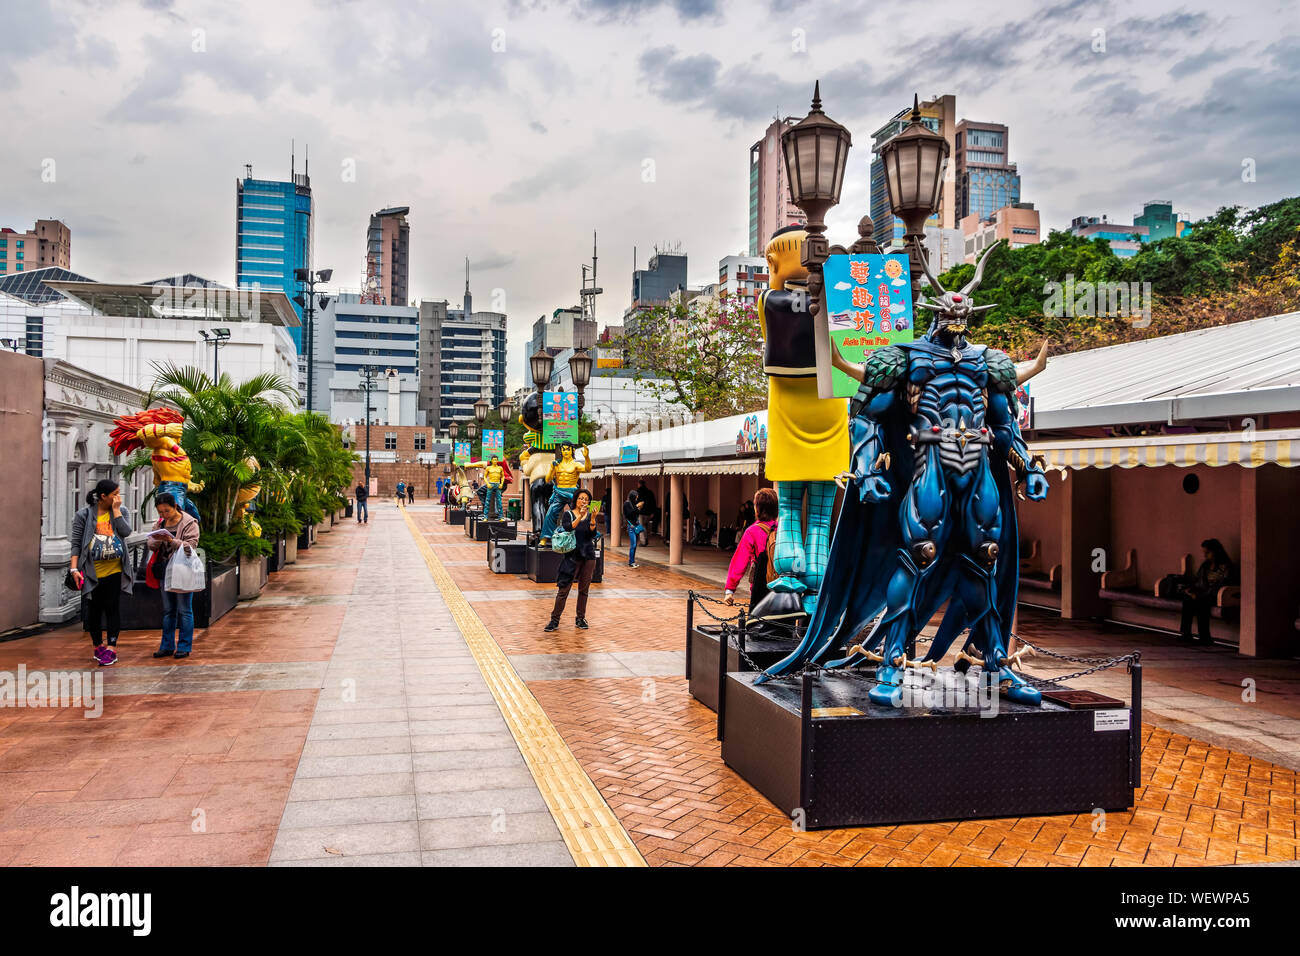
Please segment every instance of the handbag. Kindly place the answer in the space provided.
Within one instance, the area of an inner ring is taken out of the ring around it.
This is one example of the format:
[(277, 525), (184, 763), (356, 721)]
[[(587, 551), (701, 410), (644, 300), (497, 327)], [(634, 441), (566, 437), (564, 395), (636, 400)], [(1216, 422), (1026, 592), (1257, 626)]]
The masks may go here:
[(167, 591), (178, 593), (190, 593), (205, 590), (205, 560), (199, 548), (191, 546), (189, 555), (185, 553), (185, 546), (177, 547), (167, 566), (164, 586)]
[(576, 536), (574, 532), (570, 531), (556, 531), (551, 538), (551, 547), (554, 552), (565, 553), (573, 551), (576, 547)]

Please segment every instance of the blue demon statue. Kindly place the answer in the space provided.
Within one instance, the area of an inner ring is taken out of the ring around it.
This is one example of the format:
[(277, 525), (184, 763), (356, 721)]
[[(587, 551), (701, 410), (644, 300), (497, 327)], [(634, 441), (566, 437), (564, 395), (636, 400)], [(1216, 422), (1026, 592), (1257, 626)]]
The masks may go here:
[(760, 682), (831, 655), (832, 648), (847, 644), (879, 616), (869, 636), (827, 667), (846, 667), (877, 660), (872, 702), (898, 705), (911, 642), (945, 600), (949, 606), (925, 660), (937, 662), (964, 631), (970, 631), (965, 647), (981, 652), (986, 673), (993, 673), (1010, 700), (1037, 705), (1042, 695), (1012, 670), (1007, 648), (1018, 586), (1018, 538), (1011, 470), (1033, 500), (1043, 500), (1049, 487), (1039, 459), (1032, 460), (1019, 428), (1015, 393), (1018, 384), (1045, 364), (1045, 349), (1034, 366), (1020, 373), (1005, 352), (966, 341), (969, 326), (994, 305), (975, 306), (969, 297), (980, 283), (988, 251), (961, 292), (946, 292), (921, 258), (935, 298), (917, 303), (935, 314), (924, 338), (877, 349), (862, 366), (849, 362), (832, 349), (835, 366), (862, 382), (850, 408), (851, 471), (840, 478), (848, 483), (815, 613), (796, 651), (758, 677)]

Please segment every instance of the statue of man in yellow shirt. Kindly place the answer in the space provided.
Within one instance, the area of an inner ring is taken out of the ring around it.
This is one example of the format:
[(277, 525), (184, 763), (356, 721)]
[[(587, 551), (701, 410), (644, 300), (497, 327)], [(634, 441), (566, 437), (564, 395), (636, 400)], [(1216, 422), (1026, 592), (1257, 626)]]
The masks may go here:
[(478, 467), (484, 469), (484, 478), (487, 490), (484, 511), (488, 520), (500, 520), (502, 516), (502, 492), (505, 482), (505, 470), (500, 463), (497, 457), (493, 454), (487, 462), (479, 461), (472, 461), (467, 463), (466, 467)]
[(580, 475), (592, 471), (587, 445), (582, 446), (583, 459), (580, 463), (574, 457), (574, 445), (566, 441), (561, 447), (561, 457), (552, 462), (546, 479), (554, 484), (541, 532), (539, 546), (549, 546), (551, 536), (558, 524), (564, 505), (573, 503), (579, 485)]

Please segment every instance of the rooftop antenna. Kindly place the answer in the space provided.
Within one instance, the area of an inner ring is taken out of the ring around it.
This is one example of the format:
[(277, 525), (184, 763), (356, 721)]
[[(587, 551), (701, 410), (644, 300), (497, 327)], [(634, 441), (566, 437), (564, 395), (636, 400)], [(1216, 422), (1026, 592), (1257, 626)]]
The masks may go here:
[(296, 141), (291, 138), (291, 182), (296, 169), (296, 159), (295, 155), (296, 147)]

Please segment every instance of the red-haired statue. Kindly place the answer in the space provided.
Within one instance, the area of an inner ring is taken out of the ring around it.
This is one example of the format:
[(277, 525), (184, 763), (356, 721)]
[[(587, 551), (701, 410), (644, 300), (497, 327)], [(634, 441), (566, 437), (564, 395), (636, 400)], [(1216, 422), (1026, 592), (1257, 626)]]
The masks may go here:
[(184, 419), (180, 413), (166, 408), (153, 408), (117, 419), (109, 440), (109, 446), (115, 455), (123, 455), (143, 447), (149, 448), (157, 492), (169, 492), (176, 498), (178, 506), (198, 520), (200, 516), (188, 493), (201, 491), (204, 485), (191, 482), (191, 461), (180, 444)]

